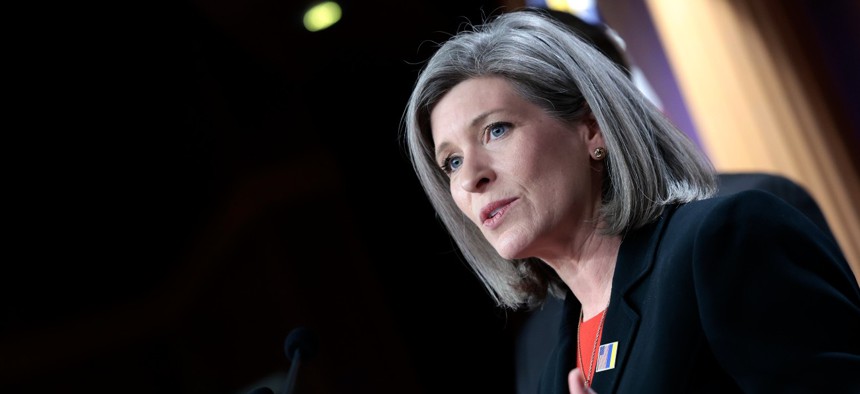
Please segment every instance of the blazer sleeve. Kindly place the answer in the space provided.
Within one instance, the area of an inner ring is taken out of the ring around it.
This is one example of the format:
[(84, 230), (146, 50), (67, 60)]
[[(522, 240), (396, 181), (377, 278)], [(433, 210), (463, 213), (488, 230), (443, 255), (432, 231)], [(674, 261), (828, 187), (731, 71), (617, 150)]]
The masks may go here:
[(704, 214), (695, 234), (693, 249), (693, 278), (704, 334), (720, 364), (746, 393), (790, 393), (799, 392), (860, 393), (860, 292), (857, 281), (838, 245), (800, 212), (775, 196), (762, 191), (748, 191), (723, 199)]

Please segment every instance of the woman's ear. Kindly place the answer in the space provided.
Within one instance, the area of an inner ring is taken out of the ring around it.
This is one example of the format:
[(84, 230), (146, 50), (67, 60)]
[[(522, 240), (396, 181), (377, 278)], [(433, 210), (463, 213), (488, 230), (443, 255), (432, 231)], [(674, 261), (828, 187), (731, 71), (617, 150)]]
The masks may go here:
[(589, 127), (590, 128), (595, 128), (599, 130), (599, 126), (597, 122), (596, 118), (593, 113), (594, 112), (589, 112), (587, 116), (586, 117), (586, 123)]
[(589, 113), (584, 120), (584, 124), (587, 130), (585, 136), (586, 140), (586, 144), (592, 153), (598, 148), (605, 148), (605, 144), (600, 127), (593, 114), (594, 113)]

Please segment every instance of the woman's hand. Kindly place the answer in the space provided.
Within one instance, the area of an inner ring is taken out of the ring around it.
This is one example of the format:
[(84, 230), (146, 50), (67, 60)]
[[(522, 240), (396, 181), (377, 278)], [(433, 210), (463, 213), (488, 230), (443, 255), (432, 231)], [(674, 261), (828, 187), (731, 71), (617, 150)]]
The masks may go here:
[(579, 368), (575, 368), (569, 372), (568, 378), (568, 382), (570, 394), (596, 394), (596, 392), (589, 387), (585, 387), (585, 382), (583, 374)]

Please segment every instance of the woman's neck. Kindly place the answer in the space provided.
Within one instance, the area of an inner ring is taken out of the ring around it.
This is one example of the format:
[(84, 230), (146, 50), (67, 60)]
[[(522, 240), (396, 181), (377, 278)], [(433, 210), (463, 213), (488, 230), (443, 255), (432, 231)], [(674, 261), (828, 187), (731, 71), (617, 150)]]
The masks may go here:
[(612, 281), (617, 258), (622, 238), (618, 236), (595, 235), (589, 238), (578, 247), (575, 255), (562, 259), (555, 259), (547, 264), (552, 266), (582, 305), (584, 318), (587, 319), (598, 314), (606, 308), (610, 299)]

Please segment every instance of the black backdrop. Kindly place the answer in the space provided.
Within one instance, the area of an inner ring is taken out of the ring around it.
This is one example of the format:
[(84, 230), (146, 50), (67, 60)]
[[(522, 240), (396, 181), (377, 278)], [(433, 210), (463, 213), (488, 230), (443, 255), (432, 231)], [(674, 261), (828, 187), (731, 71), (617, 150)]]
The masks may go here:
[(300, 369), (299, 389), (317, 393), (373, 393), (514, 392), (511, 339), (519, 316), (498, 310), (462, 261), (426, 201), (398, 142), (399, 119), (420, 62), (432, 53), (431, 41), (440, 41), (466, 20), (476, 21), (499, 6), (488, 1), (344, 2), (344, 19), (330, 30), (312, 34), (300, 30), (302, 3), (270, 0), (236, 1), (203, 0), (127, 5), (62, 5), (9, 13), (18, 25), (6, 50), (7, 76), (6, 213), (0, 325), (0, 392), (242, 393), (262, 384), (279, 385), (289, 365), (282, 348), (285, 335), (298, 325), (312, 328), (320, 338), (320, 351)]

